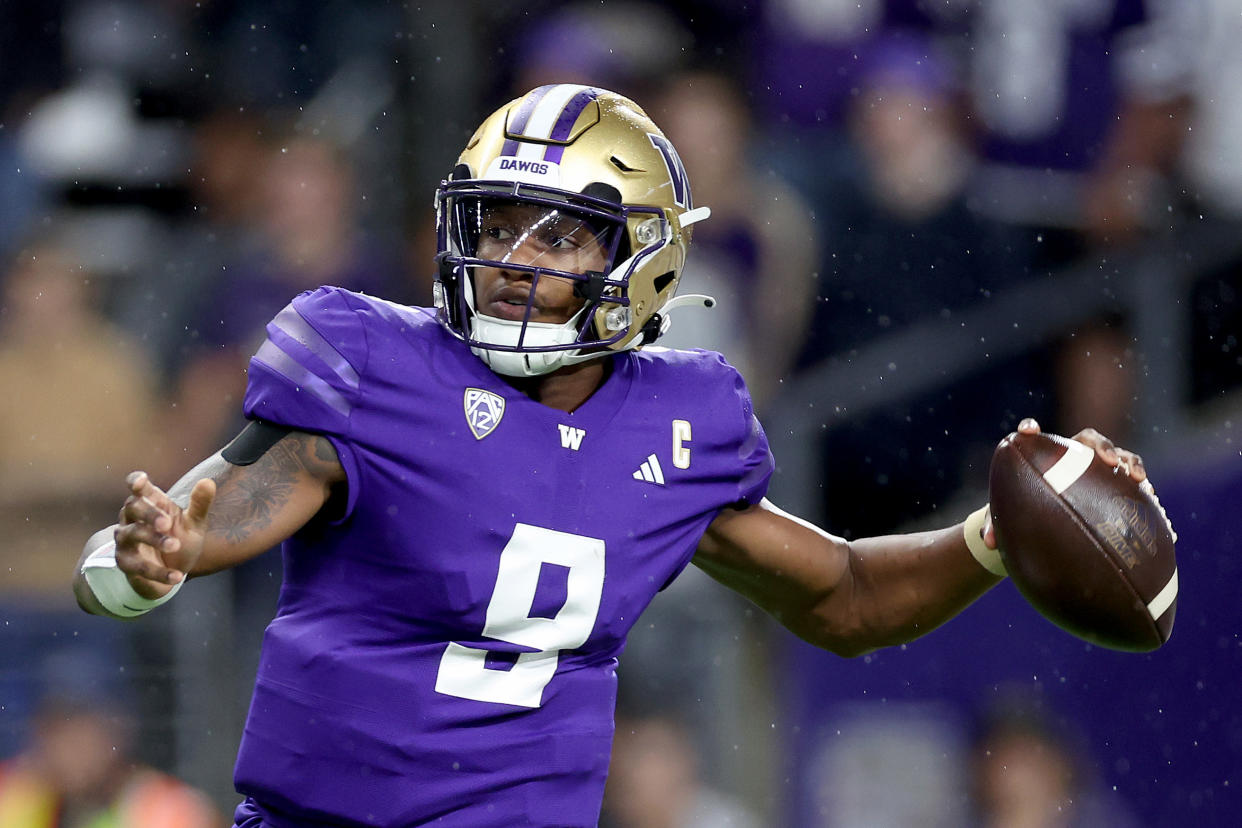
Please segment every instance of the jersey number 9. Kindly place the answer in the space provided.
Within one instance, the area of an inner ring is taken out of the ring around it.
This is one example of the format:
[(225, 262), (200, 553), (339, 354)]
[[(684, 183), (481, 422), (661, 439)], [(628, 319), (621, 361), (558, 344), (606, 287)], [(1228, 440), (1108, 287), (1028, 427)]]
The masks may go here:
[[(483, 636), (534, 650), (520, 653), (509, 669), (493, 669), (486, 665), (489, 650), (450, 641), (441, 657), (435, 690), (440, 693), (467, 699), (536, 708), (541, 705), (543, 690), (556, 674), (560, 651), (582, 647), (594, 628), (602, 595), (605, 571), (604, 540), (518, 523), (501, 554), (496, 582), (487, 610)], [(531, 617), (540, 576), (544, 562), (567, 568), (566, 599), (553, 618)]]

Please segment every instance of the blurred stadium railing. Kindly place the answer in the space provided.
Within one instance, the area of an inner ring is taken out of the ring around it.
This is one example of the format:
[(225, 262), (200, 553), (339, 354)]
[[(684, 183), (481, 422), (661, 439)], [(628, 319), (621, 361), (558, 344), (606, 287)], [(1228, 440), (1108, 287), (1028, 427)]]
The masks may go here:
[(1202, 221), (1146, 243), (1029, 280), (980, 302), (963, 312), (904, 328), (869, 345), (848, 361), (829, 360), (792, 384), (763, 417), (778, 465), (771, 496), (785, 508), (810, 520), (822, 520), (822, 507), (815, 493), (824, 474), (819, 453), (809, 450), (831, 426), (916, 397), (1012, 357), (1047, 346), (1085, 322), (1112, 311), (1126, 318), (1139, 362), (1137, 399), (1126, 403), (1135, 422), (1133, 447), (1152, 461), (1201, 453), (1206, 460), (1226, 448), (1218, 437), (1222, 422), (1230, 419), (1229, 406), (1213, 414), (1200, 414), (1190, 400), (1191, 365), (1192, 289), (1198, 280), (1242, 258), (1242, 228), (1234, 223)]

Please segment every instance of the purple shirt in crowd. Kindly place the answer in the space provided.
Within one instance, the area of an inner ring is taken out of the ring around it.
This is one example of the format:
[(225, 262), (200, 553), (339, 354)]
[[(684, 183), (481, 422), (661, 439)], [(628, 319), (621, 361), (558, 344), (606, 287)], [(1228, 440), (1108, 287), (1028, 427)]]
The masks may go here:
[(236, 813), (238, 825), (283, 828), (308, 825), (583, 826), (597, 824), (611, 747), (617, 661), (627, 633), (650, 600), (688, 564), (706, 527), (722, 509), (763, 498), (773, 462), (741, 377), (717, 353), (653, 348), (616, 355), (607, 382), (573, 414), (548, 408), (512, 388), (437, 324), (430, 309), (405, 307), (333, 287), (300, 295), (267, 326), (268, 338), (251, 362), (245, 414), (329, 437), (349, 477), (345, 517), (333, 522), (315, 520), (284, 544), (284, 580), (277, 615), (266, 631), (256, 685), (236, 767), (236, 788), (247, 797)]

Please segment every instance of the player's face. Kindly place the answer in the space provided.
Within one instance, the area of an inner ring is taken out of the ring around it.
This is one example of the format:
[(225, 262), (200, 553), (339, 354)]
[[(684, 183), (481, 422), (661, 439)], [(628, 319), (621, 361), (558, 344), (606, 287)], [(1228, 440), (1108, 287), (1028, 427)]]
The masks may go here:
[[(510, 203), (487, 205), (481, 212), (477, 256), (482, 259), (581, 274), (606, 270), (608, 255), (604, 243), (582, 218), (547, 206)], [(476, 299), (478, 312), (492, 317), (521, 321), (524, 317), (534, 275), (528, 271), (501, 267), (479, 267), (475, 273)], [(568, 321), (582, 306), (584, 300), (574, 294), (572, 280), (539, 274), (530, 320), (534, 322), (561, 323)]]

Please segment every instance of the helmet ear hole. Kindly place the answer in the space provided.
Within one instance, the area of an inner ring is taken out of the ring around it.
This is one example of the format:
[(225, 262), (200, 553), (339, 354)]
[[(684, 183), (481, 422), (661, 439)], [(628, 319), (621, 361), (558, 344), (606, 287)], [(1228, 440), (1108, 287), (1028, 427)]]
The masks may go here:
[[(615, 186), (602, 182), (590, 182), (582, 189), (581, 194), (585, 196), (602, 200), (617, 204), (619, 206), (623, 204), (623, 195)], [(627, 232), (622, 232), (613, 264), (625, 261), (632, 253)]]
[(607, 201), (620, 205), (624, 202), (621, 192), (615, 186), (602, 182), (591, 182), (581, 192), (582, 195)]
[(653, 284), (657, 294), (662, 293), (668, 285), (672, 283), (677, 276), (674, 272), (670, 271), (653, 278)]

